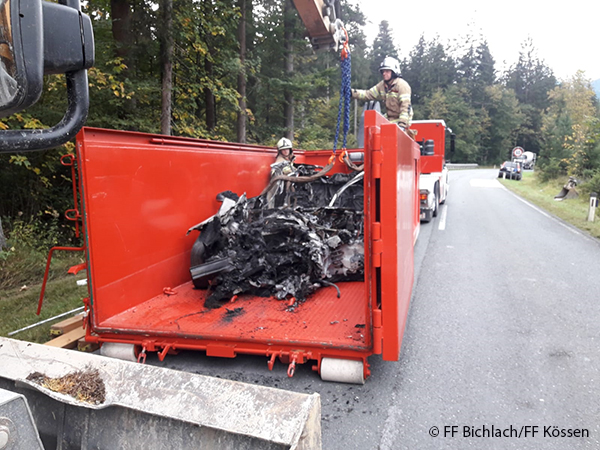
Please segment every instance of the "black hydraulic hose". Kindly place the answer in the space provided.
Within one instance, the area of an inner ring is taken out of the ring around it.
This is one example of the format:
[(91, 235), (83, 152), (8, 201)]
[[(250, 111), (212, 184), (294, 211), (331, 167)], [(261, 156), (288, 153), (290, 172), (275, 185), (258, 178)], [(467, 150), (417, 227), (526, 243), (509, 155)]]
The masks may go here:
[(334, 287), (337, 291), (337, 298), (341, 298), (341, 292), (338, 286), (335, 284), (331, 282), (324, 280), (319, 280), (319, 283), (326, 286), (330, 286)]

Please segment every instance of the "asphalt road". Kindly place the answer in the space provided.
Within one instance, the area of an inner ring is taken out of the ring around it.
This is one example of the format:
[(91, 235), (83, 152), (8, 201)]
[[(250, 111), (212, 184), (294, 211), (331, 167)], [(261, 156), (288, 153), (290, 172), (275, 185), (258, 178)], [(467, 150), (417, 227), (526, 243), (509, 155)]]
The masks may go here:
[[(300, 392), (317, 392), (321, 395), (323, 450), (352, 449), (482, 449), (590, 449), (600, 447), (600, 243), (538, 209), (503, 188), (496, 179), (497, 171), (491, 170), (451, 171), (449, 196), (438, 217), (428, 224), (423, 224), (415, 250), (415, 283), (400, 362), (385, 362), (379, 357), (370, 357), (372, 375), (363, 387), (324, 382), (306, 365), (300, 366), (292, 379), (286, 377), (286, 367), (278, 363), (270, 373), (263, 358), (241, 356), (232, 360), (211, 358), (193, 352), (166, 358), (163, 363), (149, 358), (149, 362), (167, 367)], [(588, 433), (588, 437), (559, 437), (563, 429), (565, 433)]]

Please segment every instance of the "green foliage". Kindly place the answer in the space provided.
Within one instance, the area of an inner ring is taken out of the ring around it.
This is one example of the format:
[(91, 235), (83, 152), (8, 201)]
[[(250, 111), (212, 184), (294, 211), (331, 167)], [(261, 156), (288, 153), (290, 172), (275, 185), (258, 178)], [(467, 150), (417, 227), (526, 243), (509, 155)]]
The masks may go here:
[(574, 77), (563, 82), (549, 93), (550, 106), (546, 110), (542, 116), (543, 122), (542, 132), (546, 146), (541, 155), (560, 159), (563, 166), (568, 173), (579, 177), (583, 175), (585, 171), (599, 167), (600, 161), (599, 153), (600, 131), (600, 123), (595, 95), (589, 80), (585, 79), (582, 72), (577, 72)]
[(539, 179), (543, 182), (547, 182), (550, 180), (559, 178), (567, 175), (567, 168), (564, 160), (557, 159), (557, 158), (552, 157), (548, 159), (543, 159), (538, 160), (538, 165), (539, 169), (538, 174)]
[(523, 43), (519, 59), (516, 65), (508, 71), (504, 78), (507, 86), (515, 91), (518, 99), (522, 106), (522, 110), (526, 117), (517, 137), (518, 144), (529, 151), (539, 154), (545, 149), (541, 140), (542, 118), (544, 110), (550, 106), (550, 99), (548, 93), (555, 88), (557, 81), (551, 69), (544, 64), (537, 56), (537, 52), (530, 38)]
[[(83, 273), (76, 276), (66, 274), (69, 267), (82, 262), (82, 255), (70, 253), (56, 254), (50, 267), (48, 282), (46, 288), (43, 307), (40, 316), (35, 315), (41, 290), (41, 285), (45, 268), (45, 256), (25, 247), (12, 248), (7, 252), (0, 252), (0, 318), (0, 335), (5, 336), (10, 332), (70, 310), (82, 306), (82, 299), (87, 296), (87, 287), (76, 285), (76, 279), (84, 278)], [(14, 335), (13, 338), (42, 343), (49, 340), (49, 329), (52, 323), (44, 325)], [(8, 258), (3, 258), (3, 254), (8, 254)]]
[(496, 163), (510, 158), (510, 153), (516, 144), (518, 134), (525, 117), (522, 112), (514, 91), (500, 84), (494, 84), (485, 88), (485, 96), (487, 100), (487, 109), (489, 117), (488, 139), (483, 149), (481, 160), (482, 164), (492, 163)]
[(70, 169), (60, 164), (60, 156), (73, 148), (70, 142), (65, 147), (47, 152), (38, 152), (16, 155), (4, 154), (0, 155), (0, 183), (2, 195), (0, 199), (0, 214), (5, 234), (9, 239), (14, 235), (20, 240), (31, 240), (32, 244), (39, 248), (59, 244), (67, 244), (73, 241), (73, 224), (64, 217), (64, 211), (73, 208), (72, 182)]
[(379, 31), (373, 43), (370, 57), (371, 61), (370, 63), (371, 81), (370, 85), (376, 84), (380, 79), (379, 68), (381, 63), (386, 56), (393, 57), (398, 59), (398, 52), (394, 44), (392, 34), (392, 30), (388, 21), (384, 20), (379, 24)]
[(589, 193), (595, 192), (596, 194), (600, 194), (600, 169), (594, 169), (585, 171), (582, 177), (581, 189), (582, 193), (589, 197)]
[(457, 70), (454, 59), (449, 55), (447, 49), (436, 39), (427, 43), (422, 35), (418, 42), (411, 51), (408, 60), (402, 61), (402, 75), (411, 86), (412, 90), (412, 103), (415, 107), (415, 114), (418, 114), (418, 106), (427, 103), (426, 99), (431, 96), (438, 90), (445, 90), (455, 82), (458, 78)]
[[(0, 291), (20, 288), (24, 285), (37, 284), (41, 283), (44, 274), (46, 262), (50, 246), (46, 247), (37, 242), (37, 235), (31, 225), (18, 224), (8, 240), (6, 248), (0, 252)], [(70, 266), (83, 262), (83, 253), (63, 252), (57, 251), (54, 256), (50, 272), (51, 277), (66, 273)]]

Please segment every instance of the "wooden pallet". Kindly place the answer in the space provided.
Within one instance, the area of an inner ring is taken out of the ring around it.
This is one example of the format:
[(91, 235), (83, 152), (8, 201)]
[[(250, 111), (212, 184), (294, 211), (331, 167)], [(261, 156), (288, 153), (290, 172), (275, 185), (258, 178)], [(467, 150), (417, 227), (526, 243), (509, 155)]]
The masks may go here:
[(78, 340), (77, 344), (77, 348), (79, 351), (86, 352), (92, 352), (96, 351), (99, 347), (98, 343), (87, 342), (84, 337), (83, 337)]
[(79, 314), (69, 318), (55, 324), (51, 326), (50, 331), (50, 336), (59, 336), (76, 329), (83, 327), (83, 314)]
[(81, 327), (67, 332), (49, 341), (44, 344), (49, 346), (65, 348), (69, 349), (77, 347), (79, 339), (83, 338), (85, 335), (85, 330)]

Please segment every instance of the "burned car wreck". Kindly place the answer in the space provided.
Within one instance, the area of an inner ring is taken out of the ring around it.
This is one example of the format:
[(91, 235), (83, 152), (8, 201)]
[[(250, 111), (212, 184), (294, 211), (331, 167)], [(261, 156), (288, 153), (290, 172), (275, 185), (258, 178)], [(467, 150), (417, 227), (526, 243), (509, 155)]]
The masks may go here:
[(250, 295), (292, 300), (290, 304), (303, 301), (320, 286), (332, 286), (340, 292), (335, 283), (341, 281), (364, 280), (363, 172), (358, 170), (348, 174), (341, 173), (325, 176), (327, 170), (313, 165), (298, 165), (290, 176), (280, 175), (281, 167), (274, 166), (271, 182), (260, 195), (249, 199), (229, 191), (220, 193), (216, 198), (222, 202), (218, 213), (201, 223), (192, 227), (187, 231), (198, 230), (200, 234), (192, 249), (190, 272), (195, 288), (210, 289), (204, 307), (216, 308), (238, 295)]

